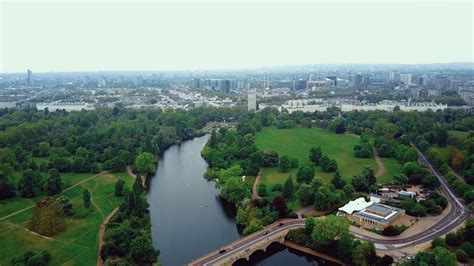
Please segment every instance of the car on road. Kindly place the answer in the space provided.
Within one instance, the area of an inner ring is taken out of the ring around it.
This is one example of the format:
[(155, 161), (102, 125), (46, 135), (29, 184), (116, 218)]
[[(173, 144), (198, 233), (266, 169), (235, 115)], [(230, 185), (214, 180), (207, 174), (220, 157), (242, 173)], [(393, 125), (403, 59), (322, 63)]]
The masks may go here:
[(226, 252), (226, 250), (224, 249), (220, 249), (222, 250), (219, 250), (220, 255), (221, 254)]

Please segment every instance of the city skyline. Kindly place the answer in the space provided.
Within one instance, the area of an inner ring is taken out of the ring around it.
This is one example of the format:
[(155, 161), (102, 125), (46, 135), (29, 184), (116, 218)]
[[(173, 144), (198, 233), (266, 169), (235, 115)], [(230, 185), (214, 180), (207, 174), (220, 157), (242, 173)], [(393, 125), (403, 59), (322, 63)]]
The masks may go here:
[(213, 2), (199, 3), (161, 3), (142, 2), (138, 4), (103, 2), (99, 3), (83, 2), (14, 3), (8, 1), (2, 3), (1, 73), (23, 72), (31, 68), (34, 72), (105, 71), (191, 71), (227, 69), (243, 69), (294, 65), (329, 64), (419, 64), (473, 62), (472, 3), (468, 2), (403, 2), (399, 3), (387, 2), (380, 3), (368, 2), (299, 2), (217, 3)]

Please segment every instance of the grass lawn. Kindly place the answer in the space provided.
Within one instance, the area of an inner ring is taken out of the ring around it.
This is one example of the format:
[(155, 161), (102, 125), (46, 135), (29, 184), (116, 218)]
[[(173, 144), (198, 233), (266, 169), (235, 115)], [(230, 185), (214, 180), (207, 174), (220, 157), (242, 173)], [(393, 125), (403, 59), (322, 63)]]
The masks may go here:
[[(114, 197), (114, 184), (119, 178), (125, 181), (128, 187), (132, 186), (133, 180), (125, 173), (111, 173), (96, 177), (64, 193), (72, 202), (74, 209), (74, 215), (66, 219), (66, 230), (48, 240), (32, 234), (24, 230), (32, 212), (32, 208), (0, 222), (0, 265), (9, 265), (10, 258), (20, 255), (29, 250), (38, 251), (42, 249), (48, 249), (52, 254), (51, 265), (94, 265), (97, 259), (98, 251), (98, 233), (100, 225), (107, 214), (120, 204), (123, 198)], [(22, 209), (45, 197), (41, 195), (34, 199), (24, 199), (19, 197), (1, 202), (0, 209), (0, 217)], [(86, 173), (88, 174), (61, 174), (63, 181), (67, 187), (96, 174)], [(83, 207), (82, 192), (85, 187), (91, 192), (92, 205), (91, 210), (87, 210)]]
[(449, 132), (448, 130), (448, 135), (451, 136), (455, 137), (461, 140), (463, 140), (467, 138), (467, 136), (471, 133), (468, 131), (464, 131), (450, 130)]
[[(328, 155), (337, 161), (339, 170), (341, 174), (346, 180), (350, 180), (352, 176), (361, 171), (368, 165), (377, 171), (377, 166), (374, 158), (358, 158), (354, 156), (353, 147), (359, 141), (358, 137), (347, 134), (337, 134), (317, 128), (308, 129), (304, 128), (282, 129), (272, 128), (264, 128), (262, 131), (256, 134), (256, 143), (258, 148), (264, 150), (273, 150), (277, 151), (279, 155), (286, 155), (298, 159), (300, 163), (309, 163), (309, 151), (312, 146), (321, 146), (323, 153)], [(278, 172), (277, 168), (267, 168), (262, 172), (261, 182), (265, 184), (269, 187), (276, 183), (283, 183), (289, 175), (295, 175), (297, 169), (293, 169), (288, 173), (282, 173)], [(383, 158), (383, 162), (387, 162), (386, 171), (382, 176), (378, 178), (378, 182), (387, 182), (392, 180), (394, 174), (400, 172), (402, 166), (394, 159), (390, 158)], [(335, 173), (323, 173), (318, 166), (316, 169), (316, 177), (319, 177), (328, 183)]]

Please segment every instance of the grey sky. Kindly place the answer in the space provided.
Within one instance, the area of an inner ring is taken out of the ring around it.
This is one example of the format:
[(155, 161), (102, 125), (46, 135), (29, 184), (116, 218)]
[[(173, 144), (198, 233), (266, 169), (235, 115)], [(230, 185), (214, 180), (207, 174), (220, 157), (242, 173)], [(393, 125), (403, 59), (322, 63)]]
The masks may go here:
[(226, 1), (222, 3), (212, 2), (116, 2), (112, 1), (94, 2), (47, 2), (1, 1), (0, 72), (22, 72), (29, 68), (36, 72), (50, 71), (117, 70), (180, 70), (236, 68), (298, 64), (341, 63), (418, 63), (473, 62), (473, 5), (472, 1), (462, 2), (365, 2), (352, 1), (348, 2), (277, 2), (265, 1), (257, 3), (247, 1), (238, 3)]

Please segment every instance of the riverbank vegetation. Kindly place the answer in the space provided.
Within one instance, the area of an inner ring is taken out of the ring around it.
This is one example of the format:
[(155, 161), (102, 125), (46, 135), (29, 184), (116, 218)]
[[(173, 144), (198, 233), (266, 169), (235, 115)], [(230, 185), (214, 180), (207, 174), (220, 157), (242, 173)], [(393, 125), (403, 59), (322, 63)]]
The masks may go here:
[[(155, 155), (172, 145), (202, 134), (201, 129), (209, 121), (229, 120), (244, 112), (240, 109), (216, 108), (197, 108), (189, 111), (181, 110), (130, 110), (119, 105), (111, 109), (102, 109), (77, 112), (0, 109), (0, 255), (0, 264), (8, 265), (13, 257), (24, 252), (46, 250), (51, 254), (50, 264), (56, 265), (70, 263), (95, 264), (98, 256), (98, 233), (101, 223), (109, 213), (123, 202), (122, 197), (130, 203), (143, 203), (146, 207), (146, 200), (143, 195), (131, 197), (132, 179), (124, 172), (126, 166), (135, 163), (135, 169), (141, 176), (155, 172)], [(137, 240), (134, 244), (137, 248), (146, 247), (144, 254), (130, 247), (126, 254), (110, 252), (107, 258), (118, 257), (131, 263), (136, 259), (141, 263), (155, 259), (157, 254), (150, 248), (151, 240), (148, 233), (150, 225), (145, 215), (139, 219), (134, 218), (140, 213), (129, 213), (121, 210), (119, 213), (122, 220), (115, 221), (132, 227)], [(31, 219), (34, 212), (37, 217), (47, 217), (41, 213), (55, 213), (60, 230), (50, 231), (44, 230), (43, 219)], [(47, 208), (41, 210), (36, 206), (45, 200)], [(142, 208), (133, 208), (145, 212)], [(45, 235), (37, 235), (37, 231)], [(27, 231), (29, 227), (33, 232)], [(142, 159), (137, 158), (141, 154)]]
[(389, 265), (393, 262), (393, 258), (389, 256), (379, 257), (376, 254), (375, 247), (372, 242), (363, 242), (354, 239), (353, 235), (349, 233), (349, 223), (345, 218), (332, 215), (321, 218), (306, 218), (304, 228), (294, 229), (290, 230), (286, 238), (288, 240), (305, 246), (317, 251), (325, 253), (337, 258), (345, 262), (357, 265)]

